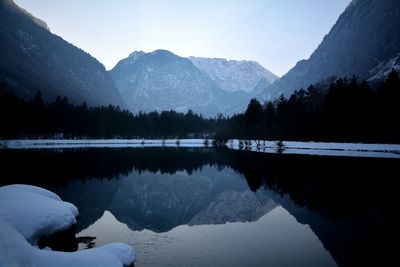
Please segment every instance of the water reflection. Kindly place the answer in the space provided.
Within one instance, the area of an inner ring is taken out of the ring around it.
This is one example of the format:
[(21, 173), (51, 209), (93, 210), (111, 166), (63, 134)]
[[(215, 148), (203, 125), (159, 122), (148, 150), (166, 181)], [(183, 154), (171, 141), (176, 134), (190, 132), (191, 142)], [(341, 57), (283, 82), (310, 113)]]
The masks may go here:
[[(399, 161), (395, 159), (332, 158), (313, 156), (259, 154), (254, 152), (205, 149), (103, 149), (48, 151), (0, 151), (1, 168), (0, 173), (1, 183), (27, 183), (41, 185), (58, 192), (62, 198), (77, 205), (82, 215), (77, 226), (79, 231), (95, 233), (98, 244), (114, 238), (132, 237), (144, 256), (142, 263), (152, 264), (151, 255), (170, 257), (178, 256), (172, 263), (184, 259), (191, 262), (188, 255), (196, 259), (210, 259), (213, 253), (228, 251), (236, 261), (236, 265), (252, 266), (269, 264), (282, 266), (291, 257), (306, 266), (331, 264), (330, 255), (339, 266), (381, 266), (390, 261), (394, 248), (390, 245), (394, 240), (396, 200), (395, 182)], [(173, 240), (197, 240), (186, 246), (173, 245), (166, 236), (180, 237)], [(281, 232), (299, 228), (309, 238), (302, 238), (295, 234), (291, 237)], [(223, 236), (228, 242), (213, 240), (229, 228), (233, 239)], [(201, 239), (196, 239), (198, 232), (211, 237), (203, 248)], [(306, 251), (313, 238), (322, 242)], [(269, 219), (283, 227), (277, 230), (268, 224)], [(295, 244), (302, 243), (303, 252), (297, 252)], [(262, 257), (271, 251), (279, 257)], [(119, 236), (117, 229), (124, 226), (126, 231)], [(174, 254), (173, 249), (185, 251), (184, 255)], [(282, 240), (263, 235), (268, 234), (281, 236)], [(102, 231), (100, 225), (105, 225), (112, 230)], [(201, 263), (215, 266), (219, 264), (204, 261)], [(205, 256), (200, 257), (195, 251), (202, 252)], [(265, 253), (256, 254), (256, 250), (261, 250)], [(329, 254), (320, 253), (325, 248)], [(305, 260), (298, 259), (302, 254)], [(168, 254), (166, 248), (172, 249)]]
[(96, 242), (100, 245), (112, 242), (121, 241), (135, 245), (138, 255), (137, 266), (284, 266), (338, 266), (309, 227), (301, 224), (282, 207), (277, 207), (256, 221), (249, 223), (230, 223), (222, 225), (208, 225), (192, 226), (182, 225), (163, 233), (156, 233), (150, 230), (133, 231), (125, 224), (117, 220), (110, 211), (106, 211), (97, 222), (81, 232), (80, 235), (95, 235), (101, 233)]
[(119, 177), (118, 179), (104, 180), (93, 179), (85, 181), (72, 181), (57, 191), (61, 196), (77, 205), (82, 215), (78, 223), (78, 229), (84, 229), (96, 220), (107, 210), (111, 211), (118, 220), (124, 222), (131, 230), (140, 230), (147, 229), (156, 232), (166, 232), (179, 225), (222, 224), (229, 222), (242, 222), (255, 221), (277, 206), (264, 189), (254, 192), (250, 190), (244, 177), (229, 168), (218, 169), (217, 167), (205, 166), (202, 170), (194, 171), (190, 174), (185, 171), (181, 171), (171, 174), (132, 171), (129, 175)]

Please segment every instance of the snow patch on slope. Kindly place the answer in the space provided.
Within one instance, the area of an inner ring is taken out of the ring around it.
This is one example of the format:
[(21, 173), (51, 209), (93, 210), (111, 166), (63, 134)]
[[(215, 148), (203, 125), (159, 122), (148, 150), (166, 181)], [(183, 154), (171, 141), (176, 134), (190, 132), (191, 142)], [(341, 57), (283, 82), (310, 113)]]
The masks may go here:
[(385, 62), (381, 62), (378, 66), (371, 70), (371, 78), (368, 79), (368, 81), (379, 81), (385, 79), (388, 75), (393, 69), (399, 71), (400, 71), (400, 52), (398, 55)]
[(263, 67), (259, 63), (252, 61), (244, 61), (228, 60), (221, 58), (211, 58), (189, 57), (189, 60), (198, 68), (204, 72), (213, 80), (217, 83), (220, 88), (227, 92), (243, 91), (247, 93), (253, 93), (258, 85), (262, 82), (267, 86), (272, 84), (279, 77)]

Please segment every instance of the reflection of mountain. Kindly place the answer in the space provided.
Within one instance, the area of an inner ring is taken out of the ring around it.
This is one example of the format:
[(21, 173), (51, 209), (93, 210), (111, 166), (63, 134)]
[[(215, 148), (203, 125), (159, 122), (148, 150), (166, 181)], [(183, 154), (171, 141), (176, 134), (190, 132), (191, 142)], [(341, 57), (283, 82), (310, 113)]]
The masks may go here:
[[(133, 230), (146, 228), (162, 231), (180, 224), (196, 224), (219, 223), (230, 221), (253, 221), (270, 209), (273, 202), (281, 205), (301, 222), (309, 225), (332, 255), (341, 266), (375, 266), (385, 266), (380, 261), (390, 258), (391, 247), (388, 241), (394, 242), (395, 218), (397, 187), (393, 184), (397, 177), (399, 160), (393, 159), (346, 158), (293, 155), (279, 155), (227, 150), (148, 148), (150, 149), (92, 150), (67, 150), (62, 153), (54, 151), (10, 151), (0, 150), (0, 183), (27, 183), (44, 185), (60, 194), (62, 198), (74, 202), (80, 209), (82, 216), (80, 230), (99, 219), (105, 209), (110, 209), (120, 221), (127, 223)], [(103, 179), (89, 179), (96, 176)], [(269, 192), (262, 190), (265, 185)], [(105, 179), (114, 177), (119, 179)]]
[(94, 223), (97, 219), (101, 217), (109, 205), (115, 193), (118, 189), (121, 183), (118, 179), (103, 180), (97, 179), (91, 179), (83, 182), (78, 180), (74, 180), (69, 183), (63, 188), (59, 189), (58, 193), (64, 201), (73, 202), (79, 209), (80, 214), (77, 227), (78, 232)]
[[(189, 175), (185, 172), (181, 172), (171, 175), (158, 173), (154, 174), (146, 172), (141, 174), (134, 172), (123, 180), (109, 207), (109, 209), (119, 221), (126, 223), (133, 230), (149, 229), (157, 232), (163, 232), (183, 224), (214, 224), (241, 221), (253, 221), (270, 211), (274, 206), (269, 197), (261, 194), (258, 201), (256, 194), (250, 191), (244, 179), (230, 169), (219, 170), (214, 167), (205, 167), (200, 171), (196, 171)], [(212, 213), (216, 206), (219, 212), (219, 217)]]
[(264, 190), (260, 190), (254, 193), (249, 190), (239, 192), (228, 190), (221, 193), (203, 210), (192, 218), (189, 223), (190, 225), (213, 224), (222, 224), (228, 222), (242, 222), (255, 221), (270, 211), (277, 206), (274, 201), (272, 201), (270, 197), (266, 195)]
[(394, 237), (385, 237), (385, 226), (384, 222), (378, 223), (370, 218), (371, 214), (356, 215), (351, 217), (332, 219), (325, 216), (317, 212), (311, 212), (307, 207), (302, 207), (297, 204), (287, 196), (283, 197), (273, 192), (269, 192), (272, 197), (273, 201), (275, 201), (296, 218), (299, 223), (307, 224), (318, 237), (324, 246), (326, 250), (328, 250), (339, 266), (390, 266), (391, 260), (389, 260), (388, 241)]
[(73, 180), (57, 192), (64, 200), (74, 203), (79, 209), (81, 214), (78, 224), (78, 231), (86, 228), (102, 216), (105, 210), (110, 210), (118, 220), (126, 224), (133, 230), (149, 229), (158, 232), (164, 232), (183, 224), (197, 225), (204, 224), (222, 224), (228, 222), (238, 222), (255, 221), (273, 209), (276, 205), (264, 191), (252, 192), (241, 175), (228, 168), (220, 169), (216, 167), (205, 167), (198, 171), (195, 171), (189, 175), (186, 171), (180, 171), (174, 174), (166, 174), (134, 171), (127, 176), (123, 176), (118, 179), (89, 179), (85, 181)]
[(287, 157), (272, 156), (255, 153), (244, 153), (242, 160), (238, 161), (233, 165), (237, 171), (246, 173), (247, 180), (256, 188), (264, 183), (266, 188), (272, 190), (268, 194), (275, 202), (287, 210), (301, 223), (309, 225), (340, 266), (388, 266), (394, 256), (391, 242), (395, 241), (394, 232), (397, 227), (393, 211), (397, 209), (395, 197), (397, 193), (394, 181), (399, 160), (381, 159), (297, 156)]

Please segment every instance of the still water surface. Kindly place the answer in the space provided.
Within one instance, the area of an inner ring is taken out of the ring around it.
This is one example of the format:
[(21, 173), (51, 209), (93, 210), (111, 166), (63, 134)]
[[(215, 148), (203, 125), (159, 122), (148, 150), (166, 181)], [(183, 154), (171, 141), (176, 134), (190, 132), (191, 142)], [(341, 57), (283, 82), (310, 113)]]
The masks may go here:
[(96, 246), (114, 242), (125, 242), (135, 247), (137, 254), (136, 266), (347, 266), (357, 264), (376, 267), (387, 259), (386, 240), (392, 238), (393, 221), (388, 210), (393, 204), (390, 183), (399, 162), (395, 159), (369, 159), (265, 154), (260, 153), (202, 148), (133, 148), (127, 149), (32, 150), (28, 151), (0, 151), (0, 158), (4, 164), (0, 174), (3, 184), (14, 182), (37, 184), (57, 192), (63, 199), (76, 205), (81, 212), (77, 227), (78, 236), (94, 236)]
[(190, 174), (179, 172), (172, 174), (165, 174), (145, 172), (140, 173), (135, 171), (127, 176), (120, 177), (116, 185), (111, 181), (94, 181), (69, 185), (65, 190), (75, 192), (95, 191), (96, 187), (114, 188), (113, 193), (107, 193), (109, 200), (101, 217), (77, 235), (83, 236), (97, 236), (97, 246), (113, 242), (125, 242), (132, 245), (136, 248), (138, 256), (137, 266), (286, 266), (336, 266), (335, 262), (308, 225), (301, 224), (286, 210), (274, 202), (270, 195), (274, 194), (263, 188), (253, 193), (249, 188), (244, 177), (227, 168), (220, 169), (208, 166)]

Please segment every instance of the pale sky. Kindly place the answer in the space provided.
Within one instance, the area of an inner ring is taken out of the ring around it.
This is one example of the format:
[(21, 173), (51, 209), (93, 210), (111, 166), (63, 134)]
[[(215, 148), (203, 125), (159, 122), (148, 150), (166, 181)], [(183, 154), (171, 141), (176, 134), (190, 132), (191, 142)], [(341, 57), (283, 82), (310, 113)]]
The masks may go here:
[(158, 49), (167, 49), (180, 56), (216, 57), (240, 60), (254, 60), (281, 77), (299, 60), (308, 58), (329, 31), (351, 0), (151, 0), (15, 0), (16, 3), (47, 23), (52, 32), (89, 53), (103, 63), (107, 69), (113, 68), (119, 60), (125, 58), (133, 51), (141, 50), (148, 52)]

